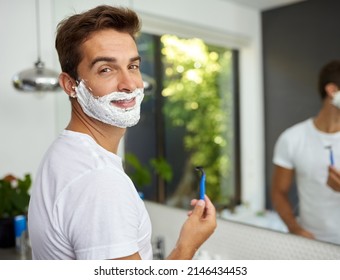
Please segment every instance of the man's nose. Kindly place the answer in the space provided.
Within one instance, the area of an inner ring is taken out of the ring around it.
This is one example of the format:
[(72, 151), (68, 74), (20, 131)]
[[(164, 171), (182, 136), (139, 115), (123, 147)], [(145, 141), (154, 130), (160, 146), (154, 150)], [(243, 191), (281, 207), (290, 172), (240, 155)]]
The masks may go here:
[(119, 76), (118, 80), (118, 84), (117, 86), (119, 91), (126, 92), (133, 92), (137, 87), (136, 77), (135, 77), (130, 73), (127, 71), (122, 71)]

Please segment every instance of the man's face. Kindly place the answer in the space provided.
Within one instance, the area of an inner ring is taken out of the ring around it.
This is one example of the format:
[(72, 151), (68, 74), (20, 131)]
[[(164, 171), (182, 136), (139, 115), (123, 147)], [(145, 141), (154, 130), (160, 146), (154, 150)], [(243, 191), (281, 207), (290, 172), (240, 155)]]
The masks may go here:
[(79, 78), (85, 81), (86, 85), (95, 96), (103, 96), (115, 91), (127, 92), (131, 92), (137, 88), (143, 88), (143, 83), (140, 71), (140, 59), (135, 41), (129, 34), (118, 32), (112, 29), (107, 29), (92, 34), (82, 45), (82, 52), (83, 58), (78, 67), (78, 74)]

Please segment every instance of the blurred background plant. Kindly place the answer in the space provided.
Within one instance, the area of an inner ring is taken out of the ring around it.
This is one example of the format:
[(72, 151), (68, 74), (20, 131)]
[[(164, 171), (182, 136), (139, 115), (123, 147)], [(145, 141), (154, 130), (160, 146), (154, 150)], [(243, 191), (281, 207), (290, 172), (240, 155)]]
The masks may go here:
[(19, 178), (9, 174), (0, 180), (0, 248), (10, 248), (15, 246), (15, 239), (14, 220), (16, 216), (21, 215), (27, 215), (28, 208), (30, 197), (29, 191), (32, 183), (30, 174), (26, 174), (23, 178)]
[(170, 182), (173, 176), (172, 169), (168, 162), (163, 158), (153, 158), (149, 160), (149, 164), (147, 166), (143, 166), (137, 156), (132, 153), (126, 153), (124, 158), (125, 160), (125, 167), (127, 175), (129, 176), (135, 185), (138, 191), (142, 191), (144, 187), (150, 184), (152, 180), (152, 175), (155, 174), (160, 177), (166, 182)]
[(12, 175), (8, 175), (1, 179), (0, 180), (0, 218), (8, 218), (23, 214), (26, 215), (27, 213), (30, 196), (29, 191), (32, 183), (30, 174), (26, 174), (23, 178), (19, 178)]

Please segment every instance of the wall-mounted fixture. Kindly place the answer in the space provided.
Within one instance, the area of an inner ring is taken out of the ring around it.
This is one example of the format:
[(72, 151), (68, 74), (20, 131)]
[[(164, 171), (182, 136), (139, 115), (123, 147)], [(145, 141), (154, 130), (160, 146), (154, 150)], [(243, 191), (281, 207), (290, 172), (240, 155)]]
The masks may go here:
[(142, 73), (143, 84), (144, 88), (144, 93), (147, 95), (153, 95), (155, 92), (156, 87), (156, 83), (154, 79), (148, 75), (144, 73)]
[(39, 0), (35, 0), (36, 8), (36, 19), (37, 41), (37, 52), (38, 58), (34, 65), (34, 68), (24, 70), (14, 75), (12, 81), (15, 88), (21, 91), (27, 92), (48, 91), (55, 91), (60, 89), (58, 78), (58, 73), (52, 70), (46, 69), (43, 62), (41, 61), (40, 38), (40, 21), (39, 4)]

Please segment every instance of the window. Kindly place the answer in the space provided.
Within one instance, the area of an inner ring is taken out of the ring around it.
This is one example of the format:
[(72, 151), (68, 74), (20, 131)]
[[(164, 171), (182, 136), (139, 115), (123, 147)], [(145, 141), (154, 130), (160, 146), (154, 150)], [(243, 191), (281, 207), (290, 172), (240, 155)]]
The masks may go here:
[(232, 206), (240, 200), (240, 173), (238, 138), (237, 51), (207, 44), (203, 40), (196, 38), (182, 38), (172, 35), (159, 36), (143, 33), (138, 39), (138, 45), (142, 61), (142, 68), (143, 78), (154, 85), (154, 89), (146, 93), (142, 106), (140, 123), (136, 126), (128, 129), (125, 138), (126, 170), (136, 185), (137, 189), (143, 192), (146, 199), (157, 201), (178, 207), (187, 208), (191, 199), (197, 196), (199, 177), (195, 167), (202, 166), (206, 174), (206, 191), (217, 207)]

